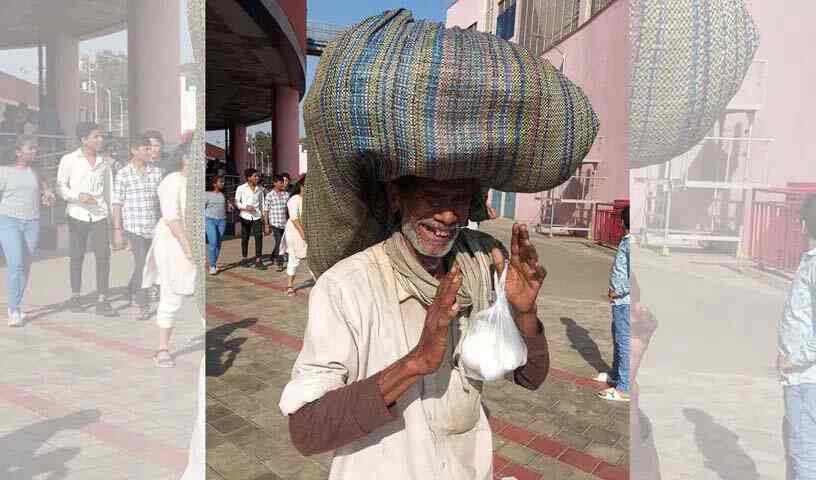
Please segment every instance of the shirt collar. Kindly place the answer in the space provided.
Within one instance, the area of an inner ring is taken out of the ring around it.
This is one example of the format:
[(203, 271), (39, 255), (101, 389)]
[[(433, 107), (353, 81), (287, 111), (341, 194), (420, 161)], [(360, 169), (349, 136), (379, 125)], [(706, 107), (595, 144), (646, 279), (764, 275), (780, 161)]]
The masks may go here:
[(412, 297), (412, 294), (407, 291), (402, 285), (400, 281), (396, 281), (396, 291), (398, 302), (402, 303)]
[(816, 256), (816, 248), (814, 248), (809, 250), (803, 254), (807, 256), (809, 257), (813, 257)]

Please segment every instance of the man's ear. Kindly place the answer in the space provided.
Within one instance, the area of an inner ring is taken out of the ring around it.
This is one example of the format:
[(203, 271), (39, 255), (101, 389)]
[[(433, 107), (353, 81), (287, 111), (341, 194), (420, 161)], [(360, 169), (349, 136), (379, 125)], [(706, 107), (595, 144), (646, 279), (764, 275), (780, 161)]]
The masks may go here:
[(389, 208), (391, 213), (395, 213), (401, 210), (401, 199), (400, 195), (399, 188), (394, 182), (390, 182), (385, 184), (385, 190), (388, 202)]

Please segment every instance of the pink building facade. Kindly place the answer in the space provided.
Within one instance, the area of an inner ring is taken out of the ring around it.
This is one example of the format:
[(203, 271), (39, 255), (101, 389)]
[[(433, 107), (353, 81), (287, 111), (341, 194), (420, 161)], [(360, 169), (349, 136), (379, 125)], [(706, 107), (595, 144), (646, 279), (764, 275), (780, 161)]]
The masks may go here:
[[(581, 87), (590, 99), (600, 121), (600, 129), (595, 144), (574, 178), (553, 191), (530, 194), (491, 192), (490, 203), (503, 216), (532, 225), (542, 226), (550, 224), (570, 225), (579, 229), (588, 229), (593, 210), (598, 202), (610, 202), (628, 197), (629, 191), (627, 156), (627, 93), (629, 48), (628, 43), (629, 10), (627, 1), (613, 2), (605, 8), (592, 11), (592, 2), (584, 0), (563, 0), (547, 3), (537, 0), (459, 0), (448, 9), (447, 27), (473, 28), (503, 36), (526, 47), (562, 70), (569, 79)], [(544, 27), (559, 22), (565, 27), (557, 31)], [(542, 31), (547, 37), (547, 41), (540, 41)], [(558, 16), (558, 22), (552, 22), (552, 16)]]

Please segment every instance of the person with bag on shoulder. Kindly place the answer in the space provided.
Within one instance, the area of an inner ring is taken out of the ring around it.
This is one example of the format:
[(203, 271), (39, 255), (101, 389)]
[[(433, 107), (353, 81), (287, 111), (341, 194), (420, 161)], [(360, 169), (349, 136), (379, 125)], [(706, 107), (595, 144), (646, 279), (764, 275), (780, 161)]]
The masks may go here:
[[(484, 195), (488, 188), (514, 192), (543, 191), (563, 183), (586, 155), (597, 132), (598, 121), (585, 95), (550, 64), (497, 37), (414, 20), (410, 12), (400, 9), (375, 16), (345, 30), (326, 50), (304, 105), (304, 121), (310, 145), (309, 184), (305, 191), (302, 215), (309, 267), (318, 278), (309, 295), (308, 317), (302, 348), (278, 406), (287, 417), (292, 443), (304, 456), (333, 451), (330, 480), (421, 480), (433, 478), (456, 480), (490, 480), (493, 475), (492, 433), (480, 394), (488, 385), (467, 375), (456, 353), (471, 318), (498, 302), (493, 277), (496, 270), (505, 276), (504, 298), (527, 351), (526, 362), (505, 377), (524, 388), (536, 391), (549, 372), (548, 342), (535, 303), (547, 273), (524, 225), (514, 224), (510, 252), (488, 234), (464, 228), (469, 220), (485, 220)], [(481, 73), (507, 64), (524, 73), (517, 83), (497, 82)], [(460, 47), (476, 40), (485, 47), (477, 52)], [(533, 133), (535, 124), (550, 124), (546, 132)], [(530, 128), (520, 128), (512, 118), (530, 122)], [(545, 89), (560, 84), (557, 94)], [(390, 55), (396, 44), (402, 54)], [(501, 113), (511, 107), (517, 115)]]

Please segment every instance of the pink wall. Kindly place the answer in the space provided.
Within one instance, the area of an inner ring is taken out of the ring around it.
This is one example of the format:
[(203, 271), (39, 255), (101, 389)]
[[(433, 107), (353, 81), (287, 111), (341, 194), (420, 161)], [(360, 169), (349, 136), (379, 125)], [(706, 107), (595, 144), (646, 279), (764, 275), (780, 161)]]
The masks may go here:
[(297, 36), (301, 47), (305, 52), (306, 44), (306, 27), (307, 11), (306, 0), (278, 0), (278, 3), (288, 17), (289, 21)]
[(477, 29), (482, 32), (485, 21), (485, 0), (459, 0), (447, 10), (446, 28), (458, 27), (465, 29), (474, 23), (477, 23)]

